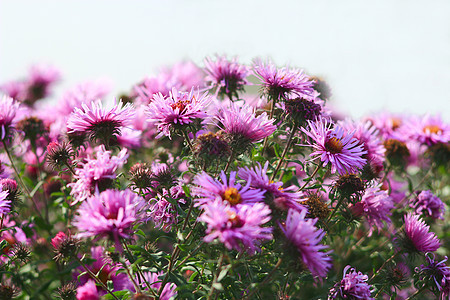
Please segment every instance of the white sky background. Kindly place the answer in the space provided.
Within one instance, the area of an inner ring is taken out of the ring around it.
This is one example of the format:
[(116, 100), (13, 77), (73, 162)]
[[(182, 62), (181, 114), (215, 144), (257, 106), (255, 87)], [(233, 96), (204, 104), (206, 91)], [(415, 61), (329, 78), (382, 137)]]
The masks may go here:
[(357, 117), (385, 109), (395, 112), (426, 113), (440, 113), (448, 122), (450, 115), (450, 1), (387, 0), (369, 1), (348, 0), (308, 1), (239, 1), (235, 0), (147, 1), (128, 0), (118, 1), (94, 0), (86, 1), (0, 0), (0, 82), (23, 77), (32, 63), (42, 62), (51, 63), (62, 70), (64, 80), (57, 90), (57, 95), (64, 89), (82, 81), (103, 77), (110, 78), (114, 84), (112, 96), (128, 90), (145, 76), (156, 74), (159, 67), (189, 58), (203, 67), (203, 57), (217, 54), (238, 55), (241, 62), (248, 63), (255, 57), (272, 58), (279, 66), (287, 64), (304, 69), (309, 75), (322, 75), (333, 89), (333, 104), (338, 111)]

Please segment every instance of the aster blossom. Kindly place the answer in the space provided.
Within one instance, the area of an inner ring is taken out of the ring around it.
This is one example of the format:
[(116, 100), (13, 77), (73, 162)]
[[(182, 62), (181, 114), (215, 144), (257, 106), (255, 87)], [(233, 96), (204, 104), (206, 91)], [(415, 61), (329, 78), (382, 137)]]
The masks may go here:
[(267, 94), (268, 98), (276, 101), (282, 98), (287, 99), (290, 94), (310, 100), (314, 98), (315, 92), (313, 88), (314, 84), (313, 80), (301, 70), (295, 69), (290, 69), (285, 67), (281, 68), (277, 68), (273, 63), (269, 62), (265, 63), (261, 60), (255, 60), (253, 66), (254, 75), (260, 79), (262, 88), (265, 94)]
[(10, 212), (11, 208), (11, 202), (8, 198), (9, 191), (0, 191), (0, 215), (4, 215)]
[(414, 209), (415, 209), (415, 213), (421, 215), (421, 214), (430, 216), (434, 219), (445, 219), (443, 218), (445, 211), (445, 206), (441, 199), (433, 194), (430, 190), (420, 191), (416, 197), (411, 199), (409, 206)]
[(204, 212), (198, 219), (207, 224), (206, 235), (203, 240), (208, 243), (216, 239), (223, 243), (227, 249), (234, 249), (239, 251), (246, 250), (248, 254), (252, 254), (259, 250), (259, 245), (262, 240), (268, 240), (272, 238), (272, 228), (268, 227), (263, 227), (264, 224), (270, 221), (270, 209), (265, 203), (257, 203), (253, 205), (239, 204), (235, 206), (231, 206), (228, 202), (224, 202), (220, 200), (214, 200), (203, 205)]
[(5, 95), (1, 97), (0, 106), (0, 116), (1, 136), (1, 140), (5, 140), (5, 138), (10, 137), (12, 131), (16, 122), (15, 123), (15, 118), (17, 113), (19, 109), (19, 103), (12, 98)]
[(298, 210), (307, 209), (299, 203), (307, 199), (302, 198), (302, 194), (299, 192), (295, 192), (295, 187), (282, 188), (283, 182), (274, 182), (269, 179), (267, 172), (269, 162), (267, 161), (262, 168), (258, 161), (258, 164), (252, 168), (245, 167), (238, 170), (238, 176), (245, 181), (250, 182), (250, 187), (266, 191), (265, 195), (271, 195), (272, 199), (271, 199), (276, 207), (283, 210), (287, 210), (291, 208)]
[(404, 247), (407, 252), (421, 252), (423, 253), (436, 251), (440, 246), (440, 242), (435, 233), (429, 231), (430, 227), (421, 219), (420, 219), (419, 215), (415, 215), (408, 213), (404, 218), (404, 232), (405, 234)]
[(426, 115), (423, 117), (417, 117), (411, 118), (406, 122), (404, 127), (402, 127), (402, 133), (406, 134), (411, 140), (416, 141), (416, 140), (423, 144), (430, 146), (439, 143), (446, 143), (450, 142), (450, 124), (445, 123), (440, 116)]
[(238, 91), (242, 91), (244, 87), (248, 82), (246, 79), (250, 72), (249, 68), (238, 63), (236, 58), (229, 60), (224, 56), (217, 56), (215, 62), (209, 57), (205, 59), (205, 70), (208, 75), (206, 76), (205, 81), (210, 83), (212, 87), (217, 87), (217, 94), (227, 95), (231, 99), (234, 97), (238, 98)]
[(419, 267), (414, 270), (419, 274), (419, 279), (428, 285), (431, 289), (436, 291), (440, 293), (442, 299), (449, 297), (450, 293), (450, 267), (445, 264), (448, 260), (447, 256), (441, 261), (436, 261), (433, 253), (428, 253), (426, 256), (427, 265), (423, 264)]
[(127, 126), (131, 125), (135, 114), (132, 104), (128, 103), (124, 105), (121, 101), (111, 108), (104, 108), (100, 101), (92, 101), (89, 106), (84, 103), (81, 104), (81, 108), (75, 107), (74, 110), (67, 120), (67, 129), (69, 134), (73, 134), (76, 133), (88, 136), (92, 140), (99, 140), (109, 145), (109, 140), (116, 137), (121, 134), (121, 128)]
[(287, 239), (289, 248), (293, 248), (296, 253), (300, 254), (301, 261), (310, 271), (314, 277), (319, 277), (319, 280), (327, 275), (328, 271), (331, 267), (331, 259), (328, 255), (330, 252), (321, 251), (329, 247), (320, 243), (326, 233), (323, 230), (316, 227), (315, 225), (318, 219), (310, 219), (306, 218), (307, 211), (305, 210), (298, 211), (291, 209), (289, 209), (285, 224), (279, 226)]
[(257, 142), (271, 135), (276, 130), (276, 126), (273, 124), (275, 119), (270, 119), (265, 112), (257, 116), (256, 115), (253, 108), (245, 104), (241, 107), (237, 106), (234, 102), (228, 107), (223, 107), (223, 109), (218, 112), (214, 120), (217, 124), (229, 137), (231, 141), (230, 144), (231, 148), (235, 151), (239, 149), (246, 149), (249, 144)]
[[(160, 288), (162, 283), (161, 279), (158, 279), (163, 277), (164, 273), (162, 271), (157, 273), (147, 272), (143, 272), (142, 274), (146, 282), (149, 283), (151, 289), (153, 289), (156, 293)], [(176, 292), (177, 285), (174, 283), (167, 283), (164, 287), (159, 298), (161, 300), (167, 300), (174, 299), (177, 295), (177, 290)], [(148, 288), (145, 284), (144, 289), (148, 291)], [(141, 278), (137, 277), (137, 281), (141, 280), (139, 279)]]
[(171, 139), (171, 133), (175, 130), (180, 130), (187, 129), (188, 126), (195, 126), (194, 122), (202, 123), (207, 116), (206, 107), (211, 103), (211, 98), (207, 93), (201, 94), (193, 88), (188, 92), (180, 92), (173, 88), (168, 97), (166, 97), (160, 93), (156, 94), (147, 108), (146, 112), (149, 122), (157, 126), (157, 127), (160, 132), (156, 137), (167, 136)]
[(80, 231), (76, 236), (80, 238), (87, 237), (104, 237), (112, 239), (116, 244), (117, 248), (121, 250), (120, 239), (129, 239), (133, 231), (133, 226), (137, 223), (143, 221), (143, 209), (145, 205), (144, 199), (128, 189), (123, 191), (111, 190), (107, 190), (99, 194), (89, 197), (78, 209), (73, 224)]
[(110, 151), (106, 151), (105, 146), (100, 145), (96, 154), (96, 159), (90, 158), (88, 157), (86, 162), (80, 164), (81, 168), (76, 168), (74, 178), (76, 181), (67, 185), (72, 188), (70, 193), (74, 198), (73, 205), (84, 200), (89, 196), (97, 192), (100, 192), (110, 187), (116, 176), (115, 172), (126, 162), (129, 155), (126, 149), (122, 149), (117, 156), (112, 156)]
[(330, 290), (328, 298), (329, 300), (338, 298), (339, 299), (359, 299), (370, 300), (375, 298), (371, 297), (371, 293), (374, 291), (374, 287), (368, 284), (368, 276), (360, 272), (355, 272), (357, 271), (348, 264), (344, 269), (343, 275), (343, 279), (339, 282)]
[(197, 175), (194, 179), (195, 186), (192, 191), (193, 195), (201, 197), (195, 200), (197, 206), (203, 206), (208, 203), (217, 200), (226, 201), (232, 205), (254, 203), (263, 201), (265, 192), (258, 189), (253, 189), (250, 187), (251, 183), (250, 181), (244, 186), (236, 182), (236, 172), (231, 172), (228, 180), (228, 178), (224, 171), (221, 171), (220, 181), (213, 178), (205, 172)]
[(379, 229), (383, 227), (383, 221), (387, 223), (391, 223), (390, 215), (392, 214), (391, 210), (395, 207), (392, 199), (385, 190), (380, 190), (379, 186), (367, 188), (362, 196), (361, 201), (355, 204), (351, 207), (352, 211), (358, 215), (363, 215), (367, 220), (370, 226), (369, 237), (372, 233), (374, 226)]
[(302, 127), (301, 130), (313, 140), (312, 146), (314, 151), (309, 155), (320, 159), (323, 163), (323, 167), (331, 163), (331, 172), (333, 173), (337, 172), (340, 174), (352, 173), (361, 168), (366, 164), (366, 160), (362, 156), (367, 153), (359, 143), (357, 139), (353, 138), (353, 132), (347, 132), (339, 126), (334, 126), (325, 119), (321, 118), (314, 122), (308, 121), (309, 126), (308, 130)]

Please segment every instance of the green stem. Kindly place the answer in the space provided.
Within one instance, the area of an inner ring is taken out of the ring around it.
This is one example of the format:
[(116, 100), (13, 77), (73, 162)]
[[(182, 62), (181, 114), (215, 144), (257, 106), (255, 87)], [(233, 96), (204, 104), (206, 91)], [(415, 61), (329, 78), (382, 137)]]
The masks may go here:
[(234, 152), (232, 152), (225, 168), (224, 171), (226, 173), (234, 158)]
[(211, 286), (211, 288), (208, 295), (207, 300), (211, 300), (215, 290), (214, 286), (217, 281), (217, 279), (220, 273), (222, 267), (224, 255), (222, 252), (221, 254), (218, 261), (217, 266), (217, 270), (214, 276)]
[(111, 294), (114, 299), (119, 300), (117, 296), (115, 296), (111, 290), (109, 290), (107, 286), (88, 268), (87, 267), (81, 260), (81, 259), (76, 256), (75, 256), (77, 260), (86, 271), (91, 277), (93, 279), (105, 290), (110, 294)]
[(298, 192), (302, 191), (313, 178), (317, 173), (321, 167), (320, 163), (316, 168), (313, 173), (307, 181), (306, 179), (306, 181), (303, 185), (298, 191)]
[(372, 276), (369, 280), (368, 282), (371, 282), (379, 273), (384, 267), (384, 266), (395, 258), (400, 252), (395, 252), (390, 258), (385, 261), (384, 262), (380, 267)]
[(296, 131), (298, 125), (295, 123), (288, 138), (288, 141), (285, 148), (284, 149), (279, 162), (278, 163), (274, 172), (271, 179), (273, 181), (275, 178), (281, 166), (290, 147), (293, 140), (294, 135)]
[(194, 148), (192, 144), (186, 131), (184, 130), (182, 131), (183, 135), (183, 136), (189, 147), (192, 153), (194, 152)]
[(250, 292), (250, 293), (246, 295), (244, 299), (251, 299), (250, 297), (256, 292), (258, 291), (259, 286), (267, 284), (273, 275), (280, 266), (282, 262), (282, 258), (279, 258), (279, 259), (274, 268), (266, 277), (262, 283), (257, 285), (257, 287)]

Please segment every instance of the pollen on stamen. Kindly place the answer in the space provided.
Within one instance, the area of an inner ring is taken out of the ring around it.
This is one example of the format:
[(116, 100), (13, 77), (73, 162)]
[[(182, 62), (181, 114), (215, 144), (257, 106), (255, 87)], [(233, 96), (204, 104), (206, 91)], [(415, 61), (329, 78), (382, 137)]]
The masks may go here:
[(236, 188), (228, 188), (224, 193), (222, 198), (227, 201), (232, 205), (234, 205), (238, 204), (242, 202), (242, 198), (239, 192)]
[(335, 154), (337, 153), (341, 153), (343, 148), (343, 145), (341, 141), (335, 137), (332, 137), (332, 138), (327, 141), (326, 140), (325, 146), (326, 150), (331, 153)]

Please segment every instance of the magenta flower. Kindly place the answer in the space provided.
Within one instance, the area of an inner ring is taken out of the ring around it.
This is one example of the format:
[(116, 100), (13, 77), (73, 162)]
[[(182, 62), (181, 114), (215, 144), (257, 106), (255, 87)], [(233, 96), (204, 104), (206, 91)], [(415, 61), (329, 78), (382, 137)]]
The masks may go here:
[(171, 138), (171, 133), (175, 130), (181, 130), (188, 129), (189, 126), (194, 126), (196, 121), (203, 122), (207, 115), (206, 108), (211, 101), (211, 97), (207, 95), (207, 92), (201, 95), (198, 90), (195, 93), (193, 87), (189, 93), (185, 92), (179, 92), (174, 88), (167, 98), (160, 93), (154, 96), (153, 100), (148, 106), (146, 111), (149, 122), (157, 126), (160, 132), (157, 137), (160, 137), (164, 135)]
[(106, 151), (105, 147), (102, 144), (98, 149), (96, 156), (96, 159), (88, 158), (86, 162), (81, 164), (81, 168), (76, 169), (74, 177), (76, 181), (67, 185), (72, 188), (70, 194), (74, 197), (73, 205), (84, 200), (89, 196), (97, 192), (101, 192), (112, 186), (112, 184), (116, 177), (115, 172), (126, 162), (129, 155), (127, 153), (127, 149), (122, 149), (118, 155), (119, 156), (111, 156), (111, 151)]
[(106, 237), (116, 242), (116, 248), (121, 249), (120, 239), (130, 239), (133, 232), (133, 226), (137, 223), (141, 222), (143, 218), (142, 210), (145, 205), (145, 200), (128, 189), (123, 191), (111, 190), (107, 190), (97, 195), (89, 197), (78, 209), (73, 224), (80, 231), (76, 236), (80, 238), (85, 237), (97, 237), (95, 238)]
[(100, 299), (95, 282), (91, 279), (90, 279), (83, 285), (78, 287), (77, 290), (77, 295), (76, 293), (77, 300), (98, 300)]
[(430, 227), (421, 219), (420, 220), (419, 215), (415, 215), (408, 213), (404, 218), (404, 231), (406, 239), (404, 245), (406, 251), (411, 252), (421, 252), (423, 253), (436, 251), (440, 246), (440, 242), (435, 233), (429, 231)]
[(203, 205), (204, 213), (198, 218), (207, 224), (206, 235), (203, 240), (208, 243), (217, 239), (224, 244), (227, 249), (234, 249), (240, 251), (246, 250), (250, 255), (259, 250), (259, 245), (262, 240), (269, 240), (273, 237), (271, 236), (272, 228), (268, 227), (261, 227), (266, 223), (270, 221), (270, 215), (271, 211), (267, 205), (263, 203), (257, 203), (253, 205), (241, 205), (231, 206), (228, 202), (224, 202), (220, 200), (214, 200)]
[(176, 223), (177, 212), (175, 207), (168, 201), (166, 200), (164, 196), (168, 196), (168, 194), (164, 188), (163, 195), (159, 194), (149, 200), (149, 204), (148, 215), (155, 225), (157, 227), (161, 229), (166, 232), (170, 231), (172, 225)]
[(19, 103), (15, 101), (10, 97), (4, 95), (1, 99), (0, 104), (0, 114), (1, 140), (5, 140), (5, 139), (10, 137), (14, 128), (16, 122), (15, 118), (17, 113), (19, 109)]
[(268, 97), (268, 98), (276, 101), (282, 98), (286, 99), (291, 95), (296, 96), (310, 100), (314, 98), (315, 92), (313, 88), (314, 84), (310, 77), (301, 70), (285, 68), (278, 69), (274, 64), (270, 62), (264, 63), (260, 60), (256, 60), (253, 65), (253, 69), (254, 75), (260, 79), (262, 83), (261, 85), (264, 92)]
[(353, 138), (353, 133), (345, 132), (343, 128), (336, 126), (332, 129), (332, 124), (325, 119), (320, 119), (315, 122), (308, 121), (309, 126), (309, 130), (302, 127), (301, 129), (305, 134), (311, 138), (313, 142), (312, 146), (315, 151), (310, 154), (310, 155), (320, 159), (323, 163), (324, 168), (327, 164), (331, 164), (331, 172), (333, 173), (337, 172), (342, 175), (348, 173), (352, 173), (361, 168), (366, 164), (366, 159), (362, 158), (363, 155), (368, 153), (359, 143), (357, 139)]
[(222, 170), (220, 177), (221, 181), (217, 180), (213, 178), (205, 172), (197, 175), (194, 179), (195, 186), (192, 191), (193, 195), (197, 196), (202, 198), (195, 200), (197, 206), (203, 206), (216, 200), (226, 201), (231, 205), (256, 203), (263, 201), (265, 192), (258, 189), (251, 189), (250, 186), (251, 182), (249, 182), (243, 187), (238, 183), (235, 182), (236, 178), (236, 172), (231, 172), (228, 180), (226, 175)]
[(249, 74), (249, 68), (238, 63), (236, 58), (229, 60), (224, 56), (216, 56), (216, 62), (209, 58), (205, 58), (205, 70), (208, 75), (205, 79), (206, 82), (210, 82), (211, 87), (217, 87), (217, 94), (226, 95), (231, 99), (234, 97), (238, 98), (238, 91), (242, 91), (248, 82), (246, 78)]
[(254, 111), (250, 106), (246, 105), (239, 107), (235, 104), (231, 103), (230, 107), (226, 107), (217, 114), (215, 118), (216, 122), (218, 122), (220, 128), (230, 136), (232, 140), (231, 145), (232, 149), (240, 148), (249, 143), (255, 143), (272, 134), (276, 130), (276, 126), (273, 123), (275, 119), (269, 119), (265, 112), (257, 116)]
[(0, 215), (4, 215), (9, 213), (11, 209), (11, 202), (8, 198), (9, 191), (0, 191)]
[(366, 189), (361, 199), (361, 201), (355, 204), (351, 208), (352, 212), (358, 216), (363, 215), (367, 220), (370, 226), (369, 235), (371, 235), (374, 227), (376, 227), (378, 230), (383, 227), (383, 221), (389, 224), (391, 221), (389, 216), (393, 213), (391, 211), (394, 207), (393, 201), (386, 190), (380, 190), (379, 186), (375, 187), (371, 187)]
[(370, 121), (356, 123), (348, 119), (338, 123), (342, 128), (348, 132), (354, 132), (353, 137), (359, 141), (363, 148), (368, 153), (364, 156), (369, 160), (384, 161), (384, 157), (385, 149), (383, 144), (381, 140), (378, 136), (379, 132), (376, 127), (372, 125)]
[(441, 199), (433, 194), (430, 190), (425, 190), (427, 191), (422, 191), (418, 193), (417, 197), (411, 199), (409, 206), (414, 209), (416, 214), (421, 215), (421, 214), (430, 216), (434, 219), (444, 219), (443, 216), (445, 212), (445, 206)]
[(300, 211), (300, 210), (307, 209), (299, 203), (306, 200), (300, 192), (295, 192), (296, 188), (292, 187), (282, 188), (283, 182), (272, 182), (267, 175), (267, 171), (269, 163), (268, 160), (262, 168), (258, 161), (258, 165), (251, 169), (247, 167), (238, 169), (238, 176), (245, 181), (250, 182), (250, 187), (266, 191), (265, 196), (271, 195), (270, 203), (273, 203), (278, 209), (287, 211), (290, 208)]
[(383, 112), (376, 115), (372, 116), (366, 118), (366, 120), (373, 124), (378, 130), (383, 140), (392, 139), (397, 139), (403, 141), (406, 140), (399, 131), (404, 126), (406, 117), (399, 115), (395, 115), (387, 112)]
[(109, 140), (121, 134), (121, 127), (131, 125), (135, 114), (133, 107), (129, 102), (124, 107), (121, 101), (112, 108), (108, 109), (103, 107), (102, 103), (100, 101), (96, 102), (92, 102), (90, 107), (84, 103), (81, 104), (82, 109), (75, 107), (73, 112), (68, 119), (67, 124), (68, 134), (78, 134), (87, 135), (92, 140), (99, 140), (106, 144), (109, 144)]
[(410, 139), (414, 141), (418, 141), (423, 144), (427, 144), (429, 146), (439, 143), (446, 143), (450, 142), (450, 125), (441, 120), (440, 116), (435, 116), (427, 115), (423, 117), (418, 117), (412, 118), (407, 122), (406, 122), (402, 132), (404, 132)]
[(84, 82), (86, 83), (79, 84), (72, 88), (66, 91), (62, 96), (56, 108), (59, 113), (66, 116), (70, 115), (74, 109), (76, 107), (80, 108), (83, 103), (87, 104), (102, 98), (109, 92), (110, 88), (107, 83), (99, 82)]
[[(154, 273), (150, 272), (145, 272), (144, 271), (143, 276), (153, 290), (156, 292), (160, 289), (162, 282), (161, 278), (163, 277), (163, 272)], [(161, 294), (159, 298), (161, 300), (167, 300), (174, 299), (177, 295), (177, 290), (176, 292), (177, 285), (174, 283), (167, 283), (164, 287)], [(144, 290), (148, 290), (148, 289), (145, 284)]]
[(318, 276), (320, 281), (322, 277), (326, 277), (328, 271), (331, 267), (331, 258), (327, 255), (331, 252), (323, 252), (322, 250), (329, 247), (321, 244), (320, 243), (326, 233), (323, 230), (316, 227), (315, 225), (318, 219), (306, 219), (307, 210), (296, 211), (290, 208), (286, 220), (285, 225), (280, 225), (280, 227), (287, 239), (289, 244), (297, 251), (300, 256), (302, 262), (311, 272), (314, 277)]
[(359, 299), (370, 300), (375, 298), (371, 297), (371, 293), (374, 291), (374, 287), (368, 284), (368, 276), (360, 272), (355, 272), (357, 271), (348, 264), (344, 269), (343, 278), (340, 282), (336, 283), (334, 287), (330, 290), (328, 299)]

